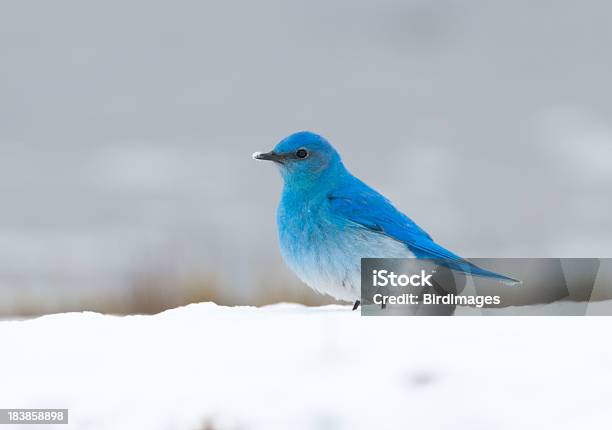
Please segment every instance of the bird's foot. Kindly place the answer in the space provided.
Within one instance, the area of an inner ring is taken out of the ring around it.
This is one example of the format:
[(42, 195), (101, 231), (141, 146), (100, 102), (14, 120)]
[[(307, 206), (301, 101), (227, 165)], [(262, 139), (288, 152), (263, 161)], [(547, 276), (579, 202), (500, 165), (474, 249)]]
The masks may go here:
[(355, 311), (360, 305), (360, 300), (356, 300), (353, 306), (352, 310)]

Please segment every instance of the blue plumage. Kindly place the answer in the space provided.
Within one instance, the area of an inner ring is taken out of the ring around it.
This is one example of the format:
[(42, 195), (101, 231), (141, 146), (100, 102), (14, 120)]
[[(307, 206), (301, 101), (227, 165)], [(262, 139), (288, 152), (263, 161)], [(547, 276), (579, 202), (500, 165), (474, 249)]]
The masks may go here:
[(431, 237), (413, 221), (393, 206), (389, 200), (352, 175), (344, 166), (337, 151), (321, 136), (308, 132), (298, 132), (284, 139), (269, 153), (255, 153), (253, 158), (273, 161), (279, 166), (284, 183), (281, 201), (277, 213), (277, 221), (281, 251), (285, 260), (292, 270), (307, 284), (314, 289), (342, 300), (358, 300), (360, 293), (360, 259), (365, 257), (376, 258), (398, 258), (411, 257), (441, 260), (442, 264), (454, 270), (511, 282), (517, 282), (512, 279), (476, 266), (435, 243)]

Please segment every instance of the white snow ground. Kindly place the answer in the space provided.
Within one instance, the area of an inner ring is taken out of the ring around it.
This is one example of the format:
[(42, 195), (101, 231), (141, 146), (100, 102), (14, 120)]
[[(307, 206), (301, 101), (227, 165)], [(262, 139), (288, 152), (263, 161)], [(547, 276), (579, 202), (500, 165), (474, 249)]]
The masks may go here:
[(612, 429), (612, 366), (611, 319), (604, 317), (369, 317), (361, 317), (346, 306), (311, 308), (287, 304), (264, 307), (223, 307), (203, 302), (152, 316), (115, 317), (91, 313), (57, 314), (32, 320), (0, 322), (0, 408), (70, 408), (70, 425), (39, 428), (114, 430), (287, 429), (413, 429), (417, 430), (566, 429)]

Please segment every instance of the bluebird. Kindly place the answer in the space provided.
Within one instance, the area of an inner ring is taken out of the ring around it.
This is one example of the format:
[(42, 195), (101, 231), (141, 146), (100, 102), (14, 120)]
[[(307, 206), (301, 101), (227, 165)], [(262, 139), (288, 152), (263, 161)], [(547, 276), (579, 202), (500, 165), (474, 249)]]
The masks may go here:
[(281, 199), (277, 211), (277, 224), (281, 253), (286, 263), (301, 280), (317, 292), (329, 295), (339, 300), (354, 302), (354, 310), (359, 306), (361, 276), (360, 271), (361, 258), (415, 258), (443, 260), (450, 269), (478, 276), (487, 277), (512, 283), (519, 281), (478, 267), (437, 244), (432, 237), (382, 195), (351, 174), (344, 165), (339, 154), (325, 138), (312, 132), (302, 131), (286, 137), (270, 152), (253, 154), (254, 159), (272, 161), (278, 166), (284, 183)]

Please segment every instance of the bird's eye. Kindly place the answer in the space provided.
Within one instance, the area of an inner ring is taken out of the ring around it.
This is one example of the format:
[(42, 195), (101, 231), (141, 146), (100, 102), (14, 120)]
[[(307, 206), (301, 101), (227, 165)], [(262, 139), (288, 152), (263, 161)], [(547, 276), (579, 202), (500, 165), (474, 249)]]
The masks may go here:
[(308, 151), (305, 149), (301, 148), (297, 150), (296, 153), (295, 153), (298, 158), (303, 159), (307, 157), (308, 155)]

